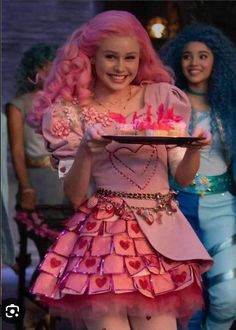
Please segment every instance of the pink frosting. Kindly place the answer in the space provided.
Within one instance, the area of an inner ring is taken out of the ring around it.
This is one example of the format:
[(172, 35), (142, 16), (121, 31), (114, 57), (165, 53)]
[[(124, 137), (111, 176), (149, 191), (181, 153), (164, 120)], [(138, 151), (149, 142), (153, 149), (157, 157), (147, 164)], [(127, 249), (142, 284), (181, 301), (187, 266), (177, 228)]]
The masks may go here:
[(146, 110), (146, 117), (141, 120), (138, 118), (137, 113), (134, 114), (133, 119), (134, 128), (138, 130), (145, 130), (150, 129), (154, 130), (158, 129), (165, 130), (169, 130), (172, 128), (185, 128), (186, 126), (185, 122), (183, 121), (183, 117), (180, 115), (175, 115), (174, 113), (174, 109), (173, 107), (165, 109), (164, 105), (165, 104), (161, 103), (158, 108), (156, 114), (157, 114), (157, 118), (153, 120), (152, 121), (153, 115), (152, 105), (148, 104)]

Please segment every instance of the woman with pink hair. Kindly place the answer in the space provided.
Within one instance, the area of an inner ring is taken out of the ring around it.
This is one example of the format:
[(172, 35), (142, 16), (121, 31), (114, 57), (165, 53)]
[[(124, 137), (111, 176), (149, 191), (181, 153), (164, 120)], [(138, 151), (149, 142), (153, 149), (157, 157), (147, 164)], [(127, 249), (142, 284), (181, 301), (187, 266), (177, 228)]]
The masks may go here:
[[(191, 182), (199, 166), (199, 148), (209, 144), (211, 139), (208, 132), (199, 130), (193, 133), (195, 137), (202, 137), (201, 141), (190, 149), (173, 145), (137, 143), (131, 144), (119, 143), (103, 136), (116, 130), (116, 126), (131, 127), (136, 119), (141, 124), (155, 121), (165, 109), (172, 110), (185, 121), (187, 132), (191, 109), (186, 95), (172, 84), (172, 76), (162, 63), (152, 46), (146, 31), (132, 14), (122, 11), (107, 11), (97, 15), (81, 28), (75, 31), (58, 53), (49, 77), (35, 100), (31, 120), (38, 124), (51, 152), (53, 163), (63, 178), (64, 191), (74, 206), (76, 212), (68, 221), (63, 231), (49, 250), (40, 266), (40, 273), (31, 290), (43, 301), (73, 320), (82, 318), (88, 330), (130, 330), (177, 329), (176, 318), (186, 322), (194, 312), (202, 307), (201, 274), (210, 268), (212, 260), (175, 203), (174, 193), (169, 189), (168, 176), (169, 169), (180, 185), (186, 186)], [(86, 195), (91, 179), (94, 183), (95, 191), (86, 199)]]

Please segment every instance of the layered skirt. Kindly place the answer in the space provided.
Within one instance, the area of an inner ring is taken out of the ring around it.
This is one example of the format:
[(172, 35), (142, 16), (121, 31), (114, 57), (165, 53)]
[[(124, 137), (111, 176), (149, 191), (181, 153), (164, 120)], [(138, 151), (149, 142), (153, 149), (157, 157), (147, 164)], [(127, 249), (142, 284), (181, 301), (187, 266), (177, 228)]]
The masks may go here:
[(176, 317), (186, 319), (203, 306), (201, 280), (200, 261), (193, 260), (183, 261), (175, 261), (167, 258), (152, 247), (139, 226), (132, 208), (127, 205), (124, 199), (117, 197), (100, 198), (96, 194), (86, 201), (66, 223), (65, 228), (48, 251), (39, 267), (40, 274), (30, 291), (35, 294), (44, 302), (50, 305), (62, 314), (72, 318), (91, 318), (113, 313), (117, 313), (142, 317), (149, 317), (163, 313), (170, 313)]

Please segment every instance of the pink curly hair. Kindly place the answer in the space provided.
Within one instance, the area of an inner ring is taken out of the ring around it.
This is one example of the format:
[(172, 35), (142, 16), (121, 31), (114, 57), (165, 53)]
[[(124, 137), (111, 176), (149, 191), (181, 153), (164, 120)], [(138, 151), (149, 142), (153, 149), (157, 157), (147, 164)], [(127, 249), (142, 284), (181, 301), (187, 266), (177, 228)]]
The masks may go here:
[(138, 84), (145, 82), (167, 82), (172, 83), (173, 81), (170, 71), (162, 62), (152, 46), (150, 39), (146, 31), (134, 15), (128, 12), (111, 10), (98, 14), (87, 23), (80, 28), (74, 31), (62, 48), (60, 48), (54, 61), (51, 72), (45, 82), (43, 91), (38, 92), (33, 104), (33, 109), (29, 121), (32, 123), (40, 125), (43, 114), (59, 95), (65, 100), (72, 101), (75, 97), (81, 105), (87, 104), (92, 95), (92, 88), (95, 79), (91, 65), (91, 59), (95, 54), (102, 40), (116, 36), (129, 36), (135, 38), (138, 42), (140, 46), (140, 63), (137, 75), (133, 83)]

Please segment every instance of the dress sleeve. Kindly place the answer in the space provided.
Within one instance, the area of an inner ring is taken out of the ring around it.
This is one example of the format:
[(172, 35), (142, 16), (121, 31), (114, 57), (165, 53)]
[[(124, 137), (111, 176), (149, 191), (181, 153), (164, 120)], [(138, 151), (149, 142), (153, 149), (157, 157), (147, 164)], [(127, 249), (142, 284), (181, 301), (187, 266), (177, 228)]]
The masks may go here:
[[(157, 84), (156, 100), (157, 104), (163, 103), (166, 109), (173, 108), (174, 110), (174, 114), (182, 116), (184, 121), (186, 124), (186, 128), (185, 135), (188, 136), (188, 130), (190, 121), (191, 113), (191, 105), (189, 100), (186, 94), (176, 86), (166, 83)], [(167, 146), (168, 158), (170, 171), (172, 176), (174, 176), (176, 172), (177, 167), (183, 158), (186, 151), (186, 148), (179, 147), (175, 147)]]
[(189, 100), (187, 96), (182, 90), (175, 86), (167, 83), (162, 83), (158, 84), (159, 90), (158, 89), (159, 95), (158, 96), (161, 101), (167, 109), (172, 108), (174, 109), (174, 114), (177, 115), (182, 116), (184, 121), (186, 124), (186, 136), (188, 136), (188, 130), (191, 114), (191, 105)]
[(79, 114), (80, 111), (78, 107), (73, 106), (72, 104), (68, 104), (61, 102), (56, 102), (47, 110), (43, 117), (42, 124), (42, 133), (46, 142), (46, 146), (51, 155), (51, 160), (53, 167), (58, 168), (59, 177), (63, 177), (69, 170), (73, 163), (74, 157), (83, 135), (82, 125)]
[[(185, 136), (189, 136), (188, 131), (190, 121), (191, 113), (191, 105), (189, 100), (186, 94), (181, 90), (175, 86), (170, 85), (170, 89), (168, 94), (167, 97), (168, 107), (173, 107), (176, 115), (181, 115), (186, 124), (186, 127)], [(172, 148), (168, 147), (168, 155), (170, 172), (173, 177), (175, 176), (176, 170), (179, 164), (183, 158), (186, 151), (186, 148), (178, 147)]]

